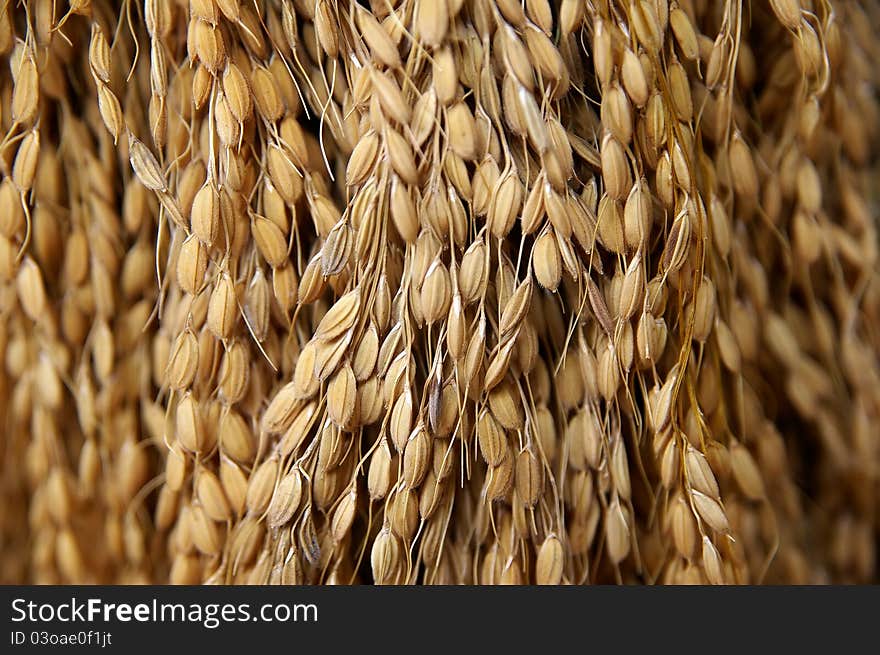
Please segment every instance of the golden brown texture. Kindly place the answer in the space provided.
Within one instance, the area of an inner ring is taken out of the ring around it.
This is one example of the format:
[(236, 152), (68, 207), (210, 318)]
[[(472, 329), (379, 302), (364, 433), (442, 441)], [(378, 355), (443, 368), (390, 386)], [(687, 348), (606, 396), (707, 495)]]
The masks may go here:
[(0, 1), (0, 353), (0, 581), (46, 583), (773, 583), (876, 582), (880, 451), (880, 289), (877, 284), (878, 152), (877, 3), (818, 0), (396, 0), (357, 3), (340, 0), (147, 0), (139, 2)]

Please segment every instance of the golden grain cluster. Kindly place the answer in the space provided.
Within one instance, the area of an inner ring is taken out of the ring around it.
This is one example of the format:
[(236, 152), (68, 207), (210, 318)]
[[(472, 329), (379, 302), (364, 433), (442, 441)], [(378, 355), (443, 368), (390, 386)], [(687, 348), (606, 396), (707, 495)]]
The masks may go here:
[(803, 583), (875, 581), (880, 514), (880, 292), (878, 281), (879, 3), (812, 0), (4, 0), (0, 2), (0, 354), (0, 581), (48, 583)]

